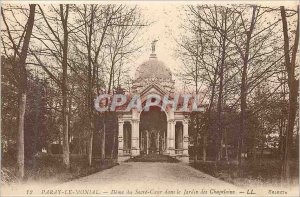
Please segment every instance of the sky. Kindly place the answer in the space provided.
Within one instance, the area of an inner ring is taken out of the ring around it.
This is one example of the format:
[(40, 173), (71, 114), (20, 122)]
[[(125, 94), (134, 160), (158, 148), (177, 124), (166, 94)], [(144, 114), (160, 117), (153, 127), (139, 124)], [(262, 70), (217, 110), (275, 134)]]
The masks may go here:
[[(140, 36), (141, 36), (144, 43), (142, 50), (142, 52), (138, 55), (134, 61), (130, 63), (130, 67), (133, 68), (130, 73), (133, 77), (138, 66), (149, 59), (149, 56), (151, 52), (151, 42), (156, 39), (159, 40), (156, 44), (156, 52), (158, 59), (164, 62), (167, 67), (169, 67), (173, 74), (173, 79), (175, 79), (175, 85), (176, 89), (182, 89), (180, 81), (174, 74), (178, 73), (178, 72), (183, 65), (180, 60), (176, 57), (175, 50), (177, 48), (176, 39), (180, 39), (180, 34), (184, 34), (180, 27), (183, 24), (185, 15), (184, 11), (184, 7), (187, 3), (185, 2), (173, 1), (151, 1), (153, 2), (145, 1), (139, 1), (138, 4), (141, 10), (142, 16), (147, 20), (153, 23), (144, 29)], [(282, 1), (266, 1), (262, 4), (269, 6), (280, 7), (278, 6), (283, 5)], [(189, 1), (188, 3), (196, 4), (202, 3), (205, 4), (210, 3), (212, 4), (217, 2), (215, 1)], [(294, 5), (298, 3), (298, 1), (287, 1), (283, 3), (287, 7), (294, 7)], [(216, 3), (228, 4), (232, 4), (234, 2), (224, 1), (219, 1)], [(259, 1), (252, 1), (251, 3), (255, 2), (262, 3)], [(136, 4), (138, 2), (132, 2), (132, 4)]]
[[(176, 88), (179, 88), (180, 80), (174, 76), (174, 74), (178, 72), (182, 66), (180, 60), (176, 57), (175, 50), (177, 48), (176, 39), (179, 39), (180, 35), (185, 33), (179, 28), (183, 23), (185, 15), (184, 12), (184, 5), (189, 4), (215, 4), (213, 3), (222, 4), (231, 4), (235, 1), (186, 1), (187, 2), (179, 1), (126, 1), (127, 4), (135, 5), (137, 4), (141, 11), (142, 17), (151, 24), (143, 29), (140, 34), (138, 39), (142, 41), (141, 45), (143, 45), (141, 52), (136, 55), (128, 65), (131, 69), (130, 74), (133, 77), (138, 66), (149, 59), (149, 56), (151, 52), (151, 42), (156, 39), (158, 40), (156, 47), (156, 52), (158, 59), (164, 62), (167, 67), (171, 70), (176, 83)], [(283, 4), (283, 1), (264, 1), (265, 5), (278, 7)], [(82, 1), (76, 0), (71, 3), (106, 3), (103, 1)], [(37, 1), (40, 3), (70, 3), (70, 1)], [(284, 5), (289, 7), (298, 3), (298, 1), (285, 1)], [(263, 1), (253, 0), (255, 1), (243, 1), (243, 3), (251, 2), (260, 3)], [(8, 1), (5, 0), (1, 2), (19, 2), (19, 1)], [(118, 3), (124, 3), (125, 1), (112, 1)], [(23, 1), (22, 2), (27, 3), (31, 1)]]
[[(142, 31), (142, 40), (144, 40), (144, 45), (141, 54), (136, 59), (132, 66), (136, 68), (141, 64), (149, 59), (149, 56), (151, 52), (151, 42), (156, 39), (159, 41), (156, 44), (156, 52), (158, 59), (164, 62), (166, 66), (170, 68), (174, 74), (180, 66), (180, 62), (176, 58), (174, 52), (176, 48), (176, 42), (175, 40), (179, 35), (180, 26), (182, 22), (182, 18), (179, 11), (182, 5), (162, 3), (142, 3), (138, 5), (140, 6), (143, 17), (151, 23), (151, 24)], [(132, 72), (136, 71), (134, 68)]]

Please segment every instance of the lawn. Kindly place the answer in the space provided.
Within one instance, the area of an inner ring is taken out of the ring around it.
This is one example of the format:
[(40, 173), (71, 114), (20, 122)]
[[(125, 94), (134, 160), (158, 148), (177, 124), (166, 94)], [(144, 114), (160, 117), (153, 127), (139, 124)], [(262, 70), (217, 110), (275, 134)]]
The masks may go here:
[[(240, 186), (245, 186), (249, 184), (255, 185), (266, 184), (279, 184), (281, 179), (280, 174), (281, 176), (281, 164), (280, 160), (274, 159), (259, 159), (255, 161), (251, 160), (245, 160), (242, 164), (242, 168), (241, 173), (238, 173), (238, 167), (236, 162), (232, 162), (220, 161), (221, 162), (209, 161), (204, 162), (202, 161), (192, 162), (190, 165), (195, 168), (210, 175), (220, 179), (234, 184)], [(292, 183), (290, 184), (298, 184), (299, 172), (298, 160), (294, 160), (291, 167)]]
[[(89, 166), (87, 162), (87, 156), (83, 155), (70, 155), (70, 170), (65, 169), (62, 164), (62, 155), (50, 155), (44, 154), (38, 156), (34, 159), (30, 160), (25, 163), (25, 176), (24, 181), (41, 181), (45, 182), (58, 183), (67, 181), (86, 176), (112, 167), (117, 165), (116, 161), (111, 159), (104, 159), (106, 160), (98, 159), (94, 159), (92, 166)], [(17, 168), (15, 162), (7, 159), (3, 159), (2, 162), (1, 175), (2, 183), (7, 184), (18, 181), (16, 176)]]

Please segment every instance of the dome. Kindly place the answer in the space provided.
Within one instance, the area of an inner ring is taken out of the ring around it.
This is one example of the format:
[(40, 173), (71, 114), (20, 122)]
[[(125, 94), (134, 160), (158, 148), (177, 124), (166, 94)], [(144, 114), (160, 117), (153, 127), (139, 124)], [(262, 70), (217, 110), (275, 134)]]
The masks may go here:
[(160, 61), (155, 57), (149, 57), (151, 58), (147, 61), (141, 64), (137, 69), (135, 74), (135, 78), (138, 79), (154, 78), (158, 78), (170, 80), (172, 79), (172, 74), (169, 68), (165, 66), (165, 64), (161, 61)]

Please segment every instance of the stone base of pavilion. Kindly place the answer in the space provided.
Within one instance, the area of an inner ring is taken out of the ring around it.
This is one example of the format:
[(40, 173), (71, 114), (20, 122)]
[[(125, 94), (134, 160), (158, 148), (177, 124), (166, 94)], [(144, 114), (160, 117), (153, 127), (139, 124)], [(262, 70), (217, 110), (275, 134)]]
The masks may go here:
[[(183, 150), (178, 151), (174, 149), (170, 149), (162, 154), (140, 154), (134, 150), (130, 150), (131, 154), (126, 154), (124, 155), (121, 150), (119, 150), (118, 161), (118, 163), (120, 163), (128, 161), (144, 161), (155, 162), (157, 159), (157, 162), (160, 162), (162, 158), (167, 157), (168, 157), (172, 160), (171, 158), (174, 158), (173, 159), (183, 163), (189, 163), (189, 155), (187, 154), (178, 154), (179, 152), (182, 153), (181, 152), (185, 153), (187, 151), (181, 151)], [(125, 152), (127, 153), (127, 151)], [(149, 159), (150, 157), (150, 161)]]
[(130, 156), (126, 156), (122, 155), (124, 156), (118, 156), (117, 162), (120, 163), (124, 162), (130, 159), (132, 157)]
[(180, 161), (180, 162), (185, 163), (189, 163), (189, 156), (176, 156), (174, 157)]

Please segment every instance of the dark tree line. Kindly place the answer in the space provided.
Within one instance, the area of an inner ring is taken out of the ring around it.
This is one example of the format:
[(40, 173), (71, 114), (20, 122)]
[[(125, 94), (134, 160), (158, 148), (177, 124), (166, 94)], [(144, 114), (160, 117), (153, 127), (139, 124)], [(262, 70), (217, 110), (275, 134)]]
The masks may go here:
[(298, 73), (296, 69), (300, 66), (295, 62), (298, 58), (299, 16), (299, 9), (274, 8), (255, 5), (223, 6), (210, 5), (185, 6), (185, 22), (182, 26), (182, 31), (185, 32), (177, 42), (179, 47), (177, 51), (184, 65), (179, 76), (188, 88), (184, 91), (198, 92), (203, 95), (203, 103), (207, 103), (206, 111), (199, 122), (199, 113), (191, 117), (192, 124), (190, 130), (194, 135), (195, 152), (200, 154), (204, 161), (208, 159), (217, 161), (224, 160), (236, 160), (240, 169), (245, 156), (255, 160), (258, 156), (263, 157), (265, 149), (271, 149), (276, 157), (282, 160), (282, 175), (284, 179), (291, 177), (289, 170), (290, 161), (297, 158), (298, 136), (298, 127), (295, 121), (298, 109)]
[[(115, 147), (117, 138), (117, 130), (111, 126), (116, 124), (116, 117), (112, 114), (102, 115), (94, 110), (94, 100), (98, 94), (103, 93), (113, 94), (122, 86), (127, 87), (131, 80), (128, 74), (129, 69), (126, 65), (139, 50), (138, 37), (141, 29), (147, 24), (142, 19), (139, 8), (120, 4), (86, 5), (73, 5), (69, 4), (51, 5), (2, 5), (2, 19), (4, 23), (3, 33), (1, 38), (3, 43), (2, 66), (6, 69), (2, 74), (3, 82), (2, 89), (7, 91), (1, 108), (10, 115), (2, 118), (3, 126), (2, 138), (6, 145), (5, 154), (14, 150), (18, 152), (19, 177), (24, 178), (24, 154), (27, 161), (39, 152), (43, 150), (51, 154), (51, 144), (59, 143), (62, 147), (62, 161), (66, 169), (70, 169), (70, 153), (88, 154), (87, 160), (90, 166), (92, 163), (92, 155), (97, 156), (93, 152), (93, 144), (102, 145), (96, 149), (101, 151), (99, 156), (103, 159), (110, 157), (116, 157)], [(9, 131), (16, 129), (9, 124), (13, 122), (18, 126), (19, 133), (12, 135)], [(31, 82), (28, 90), (27, 80)], [(19, 97), (18, 101), (8, 98), (14, 98)], [(24, 131), (26, 136), (24, 145)], [(95, 140), (94, 136), (99, 136)], [(10, 106), (11, 101), (14, 105)]]

